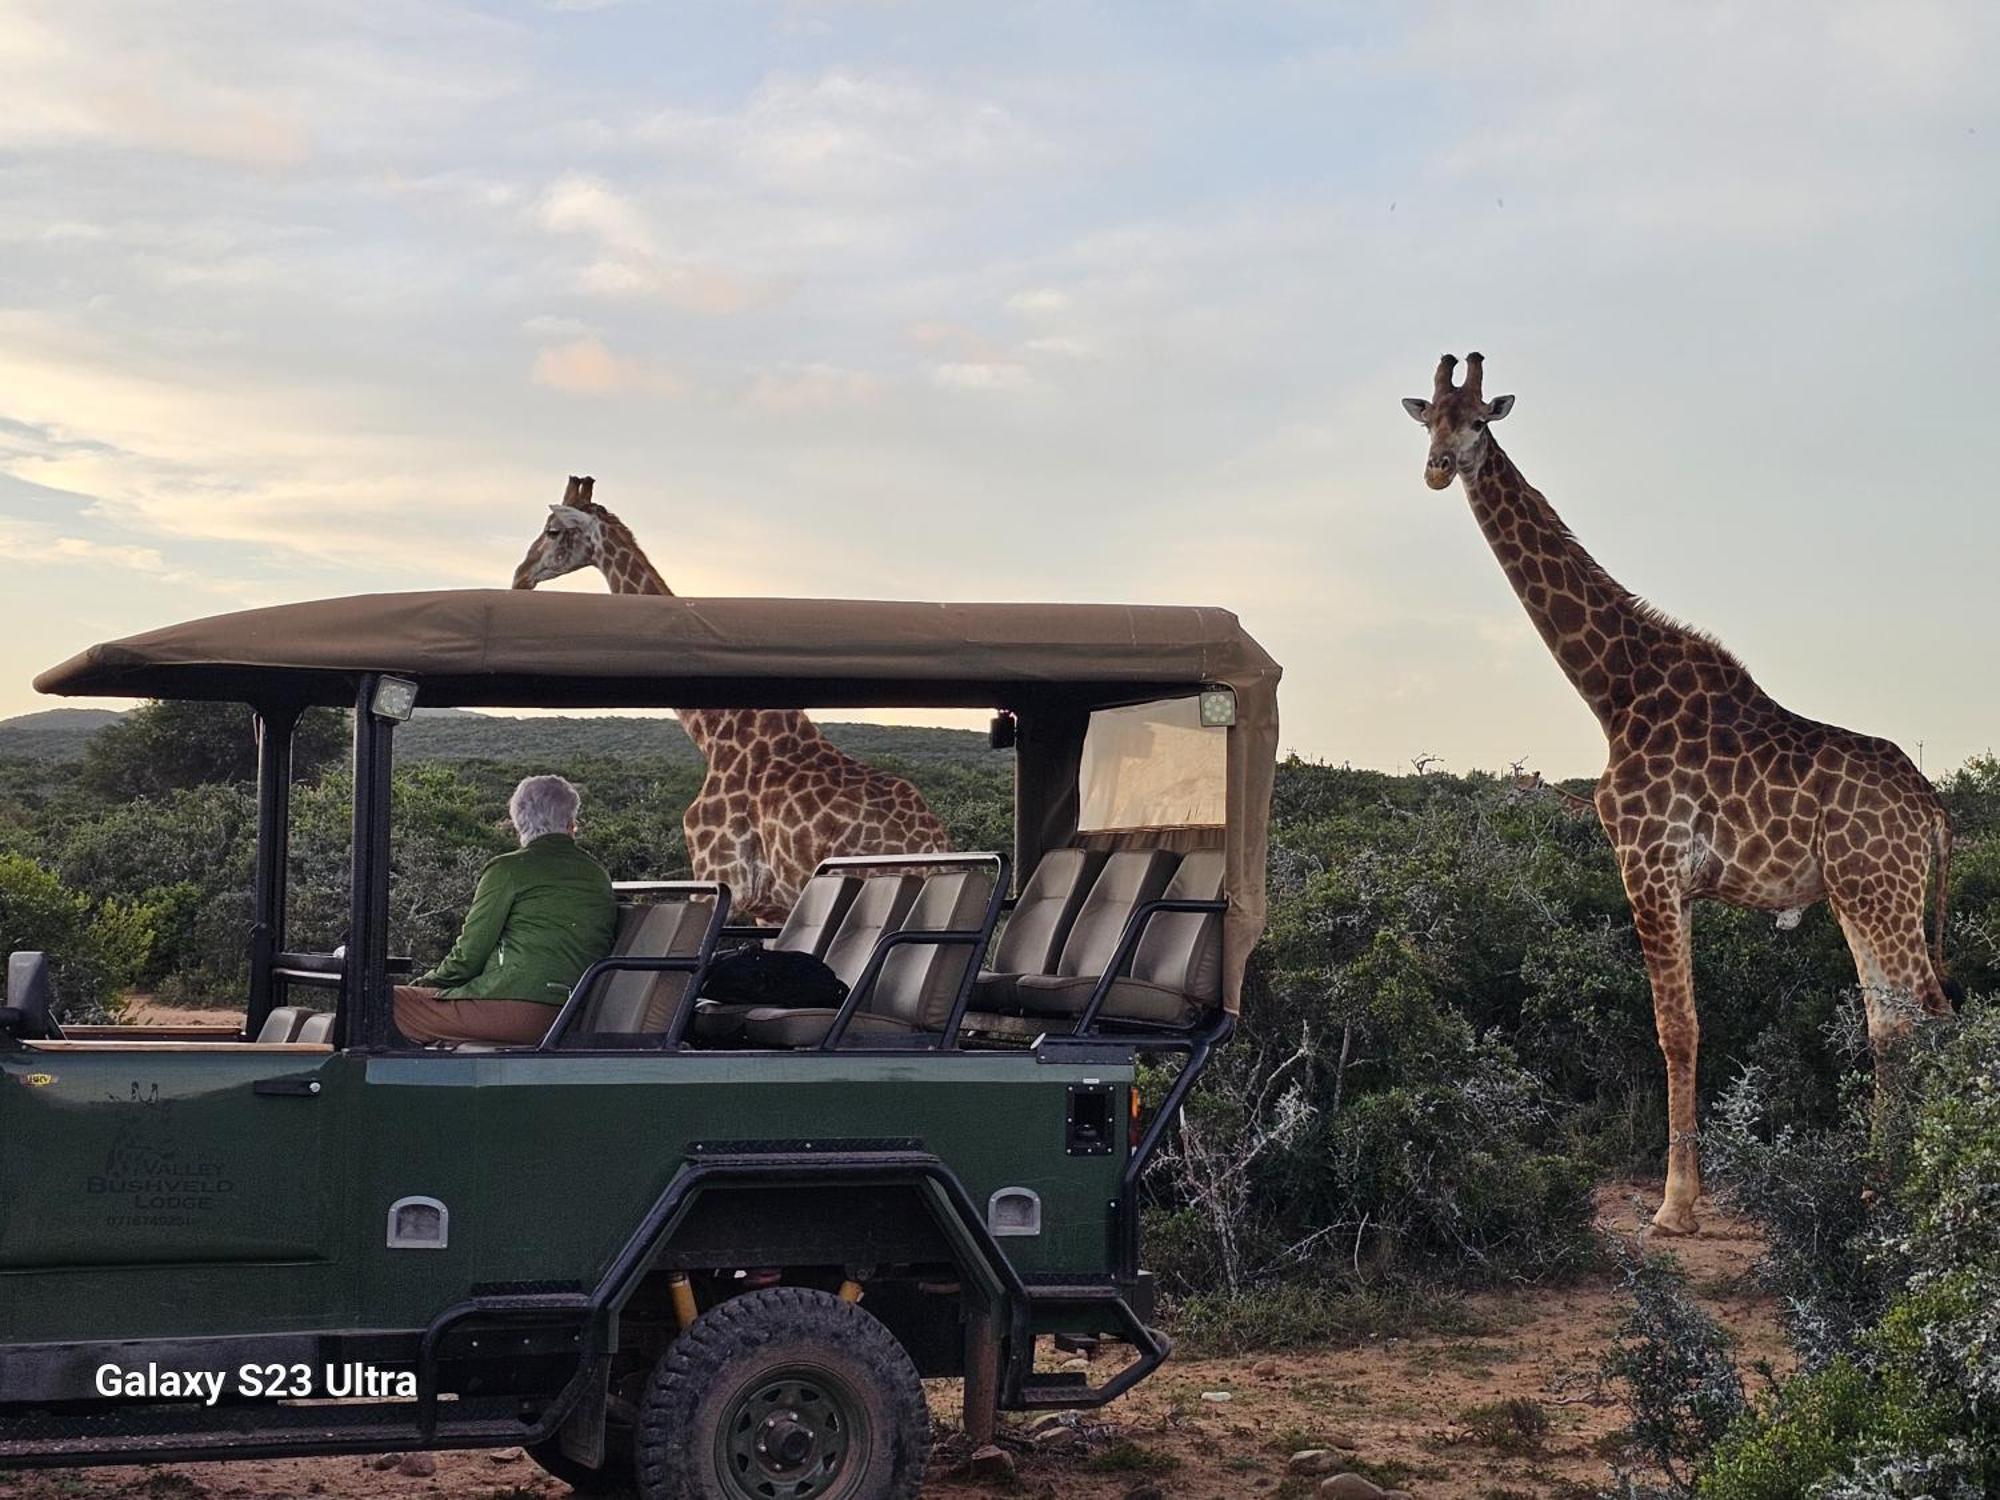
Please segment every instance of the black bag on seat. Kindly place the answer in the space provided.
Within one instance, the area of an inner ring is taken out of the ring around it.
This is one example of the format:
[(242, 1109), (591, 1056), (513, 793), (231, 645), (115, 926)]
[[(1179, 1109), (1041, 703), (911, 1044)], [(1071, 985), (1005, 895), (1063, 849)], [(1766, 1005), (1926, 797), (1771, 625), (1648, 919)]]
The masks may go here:
[(767, 1007), (837, 1009), (846, 998), (849, 988), (826, 963), (808, 953), (752, 947), (725, 953), (712, 961), (702, 992), (702, 998), (724, 1004)]

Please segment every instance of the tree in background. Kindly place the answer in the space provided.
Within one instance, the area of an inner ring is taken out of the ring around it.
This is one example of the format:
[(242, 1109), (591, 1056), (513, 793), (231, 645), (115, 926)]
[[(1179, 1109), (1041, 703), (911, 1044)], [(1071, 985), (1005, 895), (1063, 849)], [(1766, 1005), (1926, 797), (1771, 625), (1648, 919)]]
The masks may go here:
[(84, 1024), (116, 1016), (119, 990), (131, 983), (146, 963), (152, 939), (150, 916), (143, 907), (113, 899), (98, 902), (65, 886), (55, 874), (22, 855), (0, 854), (0, 955), (21, 951), (47, 952), (53, 965), (59, 1014), (70, 1021)]
[[(175, 790), (213, 783), (240, 783), (255, 780), (257, 751), (252, 712), (245, 704), (180, 701), (149, 702), (94, 735), (86, 747), (81, 776), (86, 789), (108, 798), (157, 798)], [(293, 738), (293, 779), (306, 782), (344, 753), (350, 738), (343, 713), (318, 707), (303, 713)]]

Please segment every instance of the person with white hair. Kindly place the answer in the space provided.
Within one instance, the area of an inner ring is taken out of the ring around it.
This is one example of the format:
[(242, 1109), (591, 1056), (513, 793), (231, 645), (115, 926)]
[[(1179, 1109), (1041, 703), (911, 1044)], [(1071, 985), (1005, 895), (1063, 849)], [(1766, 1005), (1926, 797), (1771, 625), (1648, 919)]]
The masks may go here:
[(607, 872), (576, 844), (580, 798), (575, 786), (558, 775), (537, 775), (519, 782), (508, 808), (521, 847), (490, 861), (482, 871), (456, 945), (435, 969), (394, 992), (394, 1025), (407, 1041), (531, 1045), (540, 1041), (583, 972), (612, 951), (617, 919), (615, 896)]

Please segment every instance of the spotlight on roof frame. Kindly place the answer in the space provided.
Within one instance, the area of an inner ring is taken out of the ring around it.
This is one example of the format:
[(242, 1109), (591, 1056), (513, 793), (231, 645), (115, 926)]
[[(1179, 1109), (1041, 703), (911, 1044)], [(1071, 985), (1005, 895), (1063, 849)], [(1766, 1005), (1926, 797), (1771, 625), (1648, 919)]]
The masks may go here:
[(1234, 691), (1226, 687), (1212, 687), (1203, 690), (1199, 696), (1199, 708), (1200, 722), (1203, 727), (1233, 727), (1237, 721), (1237, 705)]
[(413, 715), (418, 693), (418, 684), (406, 679), (384, 676), (377, 680), (370, 702), (370, 710), (376, 718), (397, 722), (408, 721)]

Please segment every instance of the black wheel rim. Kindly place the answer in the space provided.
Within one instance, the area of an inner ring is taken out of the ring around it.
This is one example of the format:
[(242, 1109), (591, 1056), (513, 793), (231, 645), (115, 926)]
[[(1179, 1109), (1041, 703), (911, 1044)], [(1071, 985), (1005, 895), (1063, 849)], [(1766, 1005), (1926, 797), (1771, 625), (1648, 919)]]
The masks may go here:
[(856, 1477), (866, 1469), (871, 1438), (865, 1408), (847, 1381), (824, 1369), (797, 1367), (763, 1372), (741, 1388), (725, 1406), (716, 1437), (715, 1459), (728, 1494), (746, 1500), (832, 1500), (851, 1491)]

